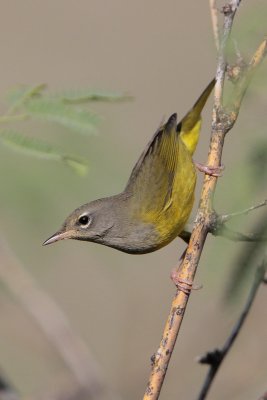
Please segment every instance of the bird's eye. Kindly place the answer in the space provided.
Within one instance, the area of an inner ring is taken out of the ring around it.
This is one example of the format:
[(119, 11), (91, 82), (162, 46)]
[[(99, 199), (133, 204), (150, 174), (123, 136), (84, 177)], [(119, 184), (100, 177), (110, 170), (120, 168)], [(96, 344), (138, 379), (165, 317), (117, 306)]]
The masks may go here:
[(88, 225), (90, 221), (90, 219), (87, 215), (84, 215), (80, 216), (78, 220), (79, 224), (83, 226), (84, 227)]

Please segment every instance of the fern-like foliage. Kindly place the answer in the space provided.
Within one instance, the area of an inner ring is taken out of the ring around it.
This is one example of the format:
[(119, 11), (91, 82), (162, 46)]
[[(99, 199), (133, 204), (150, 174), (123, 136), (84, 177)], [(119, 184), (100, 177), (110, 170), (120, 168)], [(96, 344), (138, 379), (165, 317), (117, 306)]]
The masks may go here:
[[(33, 119), (41, 120), (59, 124), (78, 133), (87, 134), (95, 134), (97, 131), (97, 125), (100, 119), (96, 114), (83, 108), (78, 107), (77, 105), (95, 101), (101, 101), (112, 102), (125, 100), (129, 100), (131, 97), (121, 93), (115, 93), (100, 91), (96, 91), (85, 89), (53, 94), (46, 93), (46, 84), (41, 84), (34, 86), (19, 86), (9, 91), (6, 98), (9, 107), (6, 114), (0, 116), (0, 125)], [(53, 146), (47, 143), (29, 137), (20, 132), (9, 129), (2, 129), (0, 132), (0, 143), (7, 145), (12, 149), (20, 151), (33, 156), (62, 162), (80, 175), (85, 175), (88, 169), (86, 161), (79, 156), (66, 154)]]
[(125, 94), (117, 92), (109, 92), (97, 90), (85, 89), (80, 90), (66, 91), (65, 92), (57, 93), (53, 98), (58, 99), (65, 103), (72, 104), (79, 104), (96, 101), (101, 102), (99, 101), (106, 102), (120, 102), (133, 99), (133, 97), (125, 93)]
[(5, 145), (16, 151), (28, 154), (35, 157), (44, 159), (58, 161), (62, 162), (71, 168), (80, 175), (86, 175), (88, 168), (87, 162), (80, 157), (70, 155), (64, 153), (60, 150), (48, 143), (32, 138), (26, 136), (18, 132), (11, 130), (0, 130), (0, 142)]
[(96, 125), (99, 119), (96, 115), (85, 110), (70, 107), (61, 102), (49, 99), (33, 99), (25, 103), (24, 106), (26, 113), (27, 114), (34, 118), (45, 120), (51, 122), (55, 122), (75, 131), (79, 133), (89, 134), (96, 133)]
[(36, 86), (21, 85), (9, 91), (7, 95), (7, 101), (10, 105), (11, 106), (8, 113), (11, 114), (17, 109), (21, 107), (26, 101), (35, 97), (39, 97), (46, 87), (46, 85), (45, 84), (41, 84)]

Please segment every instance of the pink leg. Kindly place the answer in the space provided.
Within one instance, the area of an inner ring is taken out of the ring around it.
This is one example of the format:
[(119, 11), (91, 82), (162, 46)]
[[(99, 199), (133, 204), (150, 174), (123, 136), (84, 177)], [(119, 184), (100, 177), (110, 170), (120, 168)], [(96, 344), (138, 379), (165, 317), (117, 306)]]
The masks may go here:
[(206, 174), (217, 177), (221, 177), (222, 176), (222, 172), (225, 168), (224, 165), (222, 165), (218, 167), (212, 167), (204, 165), (200, 163), (195, 162), (195, 165), (198, 170), (205, 173)]
[(191, 290), (198, 290), (202, 288), (202, 285), (194, 285), (193, 282), (180, 278), (178, 273), (177, 268), (173, 268), (170, 275), (171, 279), (177, 288), (179, 290), (188, 295), (191, 293)]

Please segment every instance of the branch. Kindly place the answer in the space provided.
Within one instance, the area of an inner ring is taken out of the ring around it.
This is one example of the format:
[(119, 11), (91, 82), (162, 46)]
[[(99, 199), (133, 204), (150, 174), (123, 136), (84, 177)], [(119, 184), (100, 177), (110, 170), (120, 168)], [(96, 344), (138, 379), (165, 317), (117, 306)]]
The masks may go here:
[[(184, 315), (196, 271), (207, 235), (209, 231), (209, 227), (212, 222), (214, 213), (212, 204), (217, 181), (217, 177), (205, 175), (199, 206), (194, 227), (187, 250), (181, 264), (178, 269), (176, 281), (177, 285), (177, 290), (172, 303), (170, 312), (164, 329), (163, 336), (158, 349), (153, 358), (152, 369), (143, 400), (158, 400), (170, 360)], [(222, 97), (226, 62), (224, 53), (229, 37), (235, 13), (239, 3), (238, 1), (233, 1), (224, 7), (224, 25), (222, 41), (220, 47), (216, 77), (217, 79), (215, 87), (215, 103), (213, 111), (211, 138), (207, 165), (218, 168), (221, 164), (221, 159), (225, 135), (233, 126), (237, 117), (238, 113), (230, 118), (228, 113), (222, 108)], [(250, 72), (254, 71), (253, 67)]]
[(199, 400), (203, 400), (205, 399), (213, 381), (216, 374), (221, 364), (225, 357), (228, 353), (231, 348), (241, 329), (244, 323), (252, 305), (256, 295), (258, 289), (260, 284), (264, 282), (264, 277), (266, 272), (267, 264), (266, 262), (263, 262), (261, 266), (257, 268), (253, 284), (246, 303), (243, 310), (240, 315), (230, 335), (221, 349), (217, 349), (202, 356), (198, 361), (203, 364), (211, 365), (204, 383), (200, 393), (197, 399)]

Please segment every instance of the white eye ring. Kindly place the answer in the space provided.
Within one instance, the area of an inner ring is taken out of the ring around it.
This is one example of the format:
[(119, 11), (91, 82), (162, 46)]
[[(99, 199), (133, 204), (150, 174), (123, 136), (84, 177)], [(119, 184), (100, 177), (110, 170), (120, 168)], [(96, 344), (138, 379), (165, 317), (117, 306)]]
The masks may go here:
[(86, 228), (90, 225), (91, 221), (91, 218), (86, 214), (82, 214), (78, 219), (79, 224), (81, 228)]

